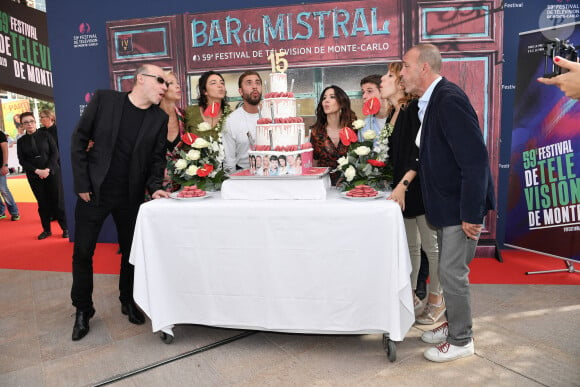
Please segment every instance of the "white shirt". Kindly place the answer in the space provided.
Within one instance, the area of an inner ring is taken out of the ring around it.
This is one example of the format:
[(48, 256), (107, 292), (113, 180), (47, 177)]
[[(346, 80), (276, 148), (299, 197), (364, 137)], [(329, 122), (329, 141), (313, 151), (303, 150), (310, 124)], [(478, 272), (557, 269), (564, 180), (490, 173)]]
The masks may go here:
[(378, 118), (374, 115), (369, 115), (371, 116), (366, 117), (364, 121), (365, 121), (365, 126), (358, 130), (358, 134), (359, 142), (365, 141), (363, 136), (364, 132), (370, 129), (374, 131), (376, 135), (375, 139), (372, 141), (375, 146), (381, 131), (385, 126), (387, 117), (383, 118)]
[(439, 82), (443, 78), (439, 75), (431, 84), (420, 98), (418, 101), (418, 108), (419, 106), (418, 116), (421, 123), (421, 126), (417, 134), (416, 140), (415, 142), (418, 148), (420, 145), (420, 140), (421, 136), (422, 126), (424, 115), (432, 94), (435, 87)]
[(248, 154), (250, 147), (248, 136), (249, 132), (254, 142), (256, 138), (256, 127), (259, 117), (258, 113), (253, 114), (246, 112), (241, 105), (240, 107), (230, 114), (226, 121), (223, 133), (223, 141), (225, 157), (224, 162), (224, 168), (227, 173), (231, 173), (236, 171), (236, 165), (245, 169), (249, 168)]

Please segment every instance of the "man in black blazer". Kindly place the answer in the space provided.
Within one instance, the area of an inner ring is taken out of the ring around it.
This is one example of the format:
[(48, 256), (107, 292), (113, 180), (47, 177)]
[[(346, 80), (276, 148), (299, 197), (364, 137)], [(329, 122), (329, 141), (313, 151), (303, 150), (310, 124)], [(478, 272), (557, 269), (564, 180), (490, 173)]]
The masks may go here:
[(143, 324), (145, 319), (133, 300), (133, 267), (129, 262), (130, 251), (137, 214), (146, 189), (151, 192), (154, 199), (169, 196), (161, 188), (165, 164), (165, 146), (168, 117), (158, 106), (167, 88), (163, 71), (160, 67), (146, 64), (137, 69), (132, 90), (128, 93), (98, 89), (84, 111), (72, 136), (71, 145), (71, 157), (75, 191), (79, 196), (75, 210), (75, 238), (73, 254), (73, 283), (71, 293), (72, 302), (76, 309), (76, 316), (71, 340), (81, 340), (89, 332), (89, 321), (95, 312), (92, 299), (93, 285), (92, 259), (98, 236), (106, 217), (111, 214), (116, 225), (122, 258), (119, 282), (120, 297), (122, 313), (128, 315), (130, 323)]
[(429, 44), (420, 44), (411, 48), (403, 57), (403, 68), (401, 72), (406, 92), (420, 96), (419, 103), (419, 117), (422, 123), (416, 143), (419, 147), (419, 173), (427, 219), (437, 230), (440, 255), (439, 273), (447, 308), (447, 322), (434, 330), (425, 332), (422, 336), (423, 341), (438, 345), (425, 351), (424, 355), (429, 361), (444, 362), (472, 355), (474, 351), (469, 283), (468, 277), (469, 271), (468, 265), (474, 256), (484, 217), (495, 204), (494, 191), (487, 151), (475, 111), (466, 95), (459, 87), (440, 76), (441, 56), (437, 47)]

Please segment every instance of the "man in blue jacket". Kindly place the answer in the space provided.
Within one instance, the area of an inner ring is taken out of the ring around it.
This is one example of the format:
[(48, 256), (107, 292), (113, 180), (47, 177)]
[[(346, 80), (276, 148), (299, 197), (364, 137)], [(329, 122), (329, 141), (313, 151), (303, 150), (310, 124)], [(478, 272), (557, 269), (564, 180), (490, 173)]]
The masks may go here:
[(403, 68), (401, 72), (406, 92), (420, 96), (419, 103), (419, 117), (422, 123), (416, 142), (419, 147), (419, 173), (427, 219), (437, 230), (440, 252), (440, 279), (447, 307), (447, 322), (437, 328), (422, 335), (422, 340), (437, 345), (425, 351), (424, 355), (429, 361), (446, 362), (474, 354), (468, 265), (474, 256), (484, 217), (495, 204), (494, 191), (487, 151), (475, 111), (465, 93), (456, 85), (440, 76), (441, 56), (436, 46), (428, 44), (420, 44), (407, 51), (403, 58)]

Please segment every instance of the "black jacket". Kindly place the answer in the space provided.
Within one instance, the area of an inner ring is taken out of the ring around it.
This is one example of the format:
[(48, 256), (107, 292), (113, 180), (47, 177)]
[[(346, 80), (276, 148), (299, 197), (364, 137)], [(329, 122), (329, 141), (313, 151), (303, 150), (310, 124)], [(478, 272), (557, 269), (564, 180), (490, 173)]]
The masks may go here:
[[(97, 90), (82, 115), (72, 136), (71, 145), (71, 158), (74, 182), (74, 188), (76, 193), (92, 192), (95, 200), (99, 202), (101, 186), (108, 172), (115, 146), (123, 110), (124, 103), (127, 93), (108, 90)], [(166, 163), (165, 158), (165, 145), (167, 133), (168, 115), (157, 106), (152, 106), (147, 111), (134, 146), (129, 173), (128, 189), (130, 203), (137, 205), (143, 202), (145, 189), (152, 193), (161, 188)], [(88, 141), (93, 141), (95, 145), (87, 152)]]

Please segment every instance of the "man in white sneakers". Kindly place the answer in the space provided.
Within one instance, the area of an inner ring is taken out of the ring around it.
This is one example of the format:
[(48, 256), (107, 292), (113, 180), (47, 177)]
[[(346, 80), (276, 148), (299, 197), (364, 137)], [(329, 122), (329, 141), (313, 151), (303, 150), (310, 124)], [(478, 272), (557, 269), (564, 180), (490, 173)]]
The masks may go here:
[(259, 116), (259, 109), (262, 96), (262, 81), (260, 76), (257, 72), (249, 70), (241, 74), (238, 81), (239, 88), (239, 92), (243, 100), (243, 104), (228, 116), (223, 135), (224, 151), (225, 155), (224, 164), (224, 168), (227, 173), (232, 173), (239, 169), (245, 169), (249, 168), (248, 153), (251, 145), (250, 141), (255, 141), (256, 137), (256, 127)]
[(419, 118), (422, 124), (416, 142), (419, 147), (419, 171), (427, 221), (436, 228), (439, 247), (439, 276), (446, 304), (447, 323), (422, 335), (422, 340), (436, 345), (423, 353), (426, 359), (436, 362), (445, 362), (469, 356), (474, 354), (468, 265), (474, 256), (484, 217), (495, 204), (494, 190), (489, 165), (488, 155), (476, 114), (467, 96), (459, 87), (440, 76), (441, 55), (436, 46), (429, 44), (418, 44), (404, 54), (401, 74), (406, 93), (419, 95)]

